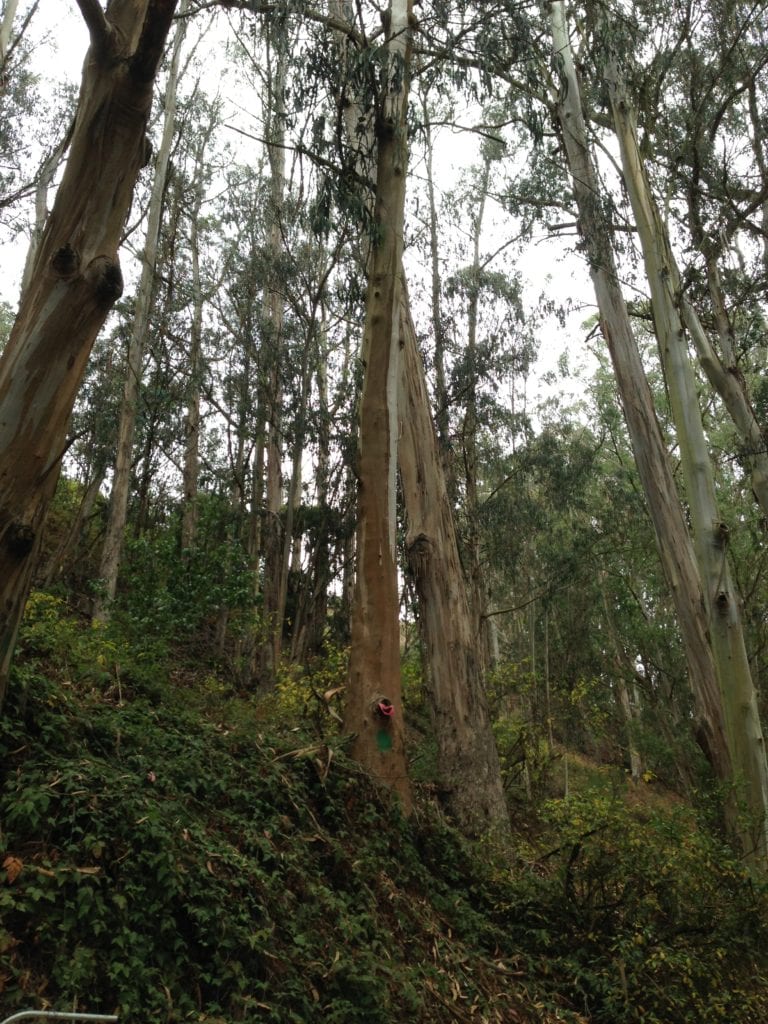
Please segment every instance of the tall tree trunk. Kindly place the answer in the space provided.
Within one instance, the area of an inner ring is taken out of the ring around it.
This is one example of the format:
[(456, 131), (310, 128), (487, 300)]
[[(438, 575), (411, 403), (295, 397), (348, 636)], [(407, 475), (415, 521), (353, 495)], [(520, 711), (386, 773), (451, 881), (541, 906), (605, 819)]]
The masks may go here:
[(406, 549), (420, 601), (420, 624), (426, 652), (426, 683), (438, 746), (438, 765), (447, 809), (464, 831), (477, 834), (491, 828), (507, 832), (509, 819), (481, 669), (476, 620), (471, 616), (451, 509), (430, 410), (430, 402), (406, 295), (401, 311), (402, 364), (400, 380), (400, 426), (399, 461), (403, 494), (407, 513)]
[(2, 19), (0, 19), (0, 73), (4, 68), (7, 57), (13, 29), (13, 23), (18, 5), (18, 0), (6, 0), (3, 9)]
[(448, 493), (452, 501), (456, 497), (455, 468), (451, 457), (450, 424), (450, 409), (445, 364), (447, 347), (442, 312), (442, 279), (440, 267), (440, 252), (438, 232), (438, 214), (434, 182), (434, 159), (426, 86), (422, 85), (422, 113), (424, 125), (427, 194), (429, 205), (429, 235), (431, 274), (431, 312), (434, 337), (435, 389), (436, 408), (435, 424), (443, 458)]
[(486, 588), (482, 563), (479, 525), (478, 466), (477, 359), (477, 335), (479, 311), (481, 263), (480, 258), (480, 242), (490, 176), (491, 160), (486, 155), (481, 171), (477, 209), (473, 226), (473, 250), (469, 281), (467, 321), (467, 361), (466, 406), (462, 429), (462, 442), (464, 461), (465, 507), (466, 530), (465, 535), (465, 564), (469, 582), (470, 608), (475, 626), (476, 641), (482, 671), (487, 671), (492, 662), (486, 614), (487, 609)]
[(274, 685), (282, 648), (284, 606), (281, 611), (281, 596), (284, 592), (283, 542), (284, 532), (280, 516), (283, 496), (282, 473), (281, 371), (283, 335), (284, 299), (278, 268), (283, 254), (283, 211), (285, 192), (285, 102), (287, 43), (285, 23), (276, 18), (267, 22), (267, 79), (265, 113), (267, 148), (271, 175), (268, 220), (268, 245), (271, 268), (266, 298), (269, 326), (269, 382), (266, 409), (268, 424), (266, 447), (266, 517), (263, 530), (264, 549), (263, 610), (266, 635), (262, 650), (260, 685), (270, 690)]
[(95, 0), (78, 0), (91, 36), (67, 165), (9, 341), (0, 358), (0, 704), (5, 693), (12, 654), (47, 511), (57, 481), (71, 412), (95, 337), (123, 288), (117, 252), (139, 170), (147, 158), (146, 128), (154, 82), (175, 7), (175, 0), (113, 0), (106, 14)]
[[(398, 454), (408, 527), (406, 541), (420, 603), (419, 619), (426, 655), (427, 694), (438, 747), (439, 766), (447, 809), (461, 828), (471, 833), (492, 827), (504, 832), (510, 825), (478, 651), (477, 629), (473, 627), (441, 451), (432, 421), (424, 368), (414, 329), (402, 267), (400, 322), (401, 358), (399, 412), (401, 427)], [(370, 124), (356, 97), (344, 96), (340, 99), (350, 143), (354, 144), (360, 124)], [(341, 20), (350, 21), (349, 5), (339, 0), (333, 0), (330, 11)], [(359, 156), (360, 175), (376, 180), (373, 172)], [(340, 54), (344, 61), (348, 45), (346, 38), (340, 40)]]
[(195, 192), (193, 206), (190, 212), (190, 249), (192, 280), (192, 315), (190, 329), (190, 355), (189, 378), (187, 386), (187, 408), (184, 426), (183, 497), (181, 531), (181, 543), (182, 557), (187, 557), (195, 545), (198, 523), (198, 492), (200, 437), (200, 422), (202, 355), (203, 300), (200, 266), (199, 223), (204, 191), (204, 158), (213, 128), (212, 123), (210, 129), (204, 133), (199, 142), (195, 162)]
[[(142, 256), (142, 270), (135, 303), (134, 318), (128, 352), (126, 377), (122, 402), (108, 523), (103, 546), (99, 573), (101, 585), (95, 604), (93, 616), (95, 621), (105, 621), (109, 618), (117, 587), (124, 532), (127, 519), (134, 438), (144, 351), (148, 331), (164, 197), (176, 118), (176, 93), (181, 51), (188, 21), (182, 17), (176, 30), (172, 59), (165, 91), (165, 108), (162, 138), (156, 159), (144, 250)], [(186, 8), (186, 0), (182, 0), (182, 13)]]
[(573, 62), (562, 0), (550, 3), (551, 26), (556, 64), (561, 84), (555, 105), (579, 214), (579, 227), (598, 303), (601, 329), (609, 350), (640, 479), (654, 529), (658, 551), (678, 619), (696, 711), (696, 737), (720, 780), (731, 784), (732, 767), (716, 668), (709, 643), (704, 597), (690, 539), (678, 499), (668, 457), (618, 279), (610, 232), (600, 201), (600, 188), (588, 145), (581, 101), (579, 83)]
[(291, 571), (296, 571), (296, 562), (300, 556), (300, 537), (294, 538), (294, 526), (296, 513), (301, 503), (302, 461), (306, 429), (306, 412), (311, 382), (311, 371), (309, 361), (310, 350), (313, 346), (314, 340), (311, 336), (316, 328), (313, 320), (309, 328), (310, 336), (306, 341), (302, 355), (300, 372), (301, 380), (301, 389), (295, 415), (291, 473), (287, 494), (280, 577), (277, 599), (277, 618), (280, 624), (280, 644), (275, 653), (282, 652), (282, 634), (286, 616), (289, 576)]
[(681, 288), (678, 270), (670, 247), (667, 233), (650, 190), (625, 89), (614, 67), (609, 65), (606, 76), (612, 113), (620, 147), (623, 172), (641, 244), (646, 273), (650, 287), (655, 330), (676, 431), (693, 529), (694, 548), (703, 584), (710, 639), (724, 711), (737, 799), (747, 807), (749, 822), (741, 822), (739, 831), (745, 854), (768, 869), (768, 766), (759, 714), (741, 623), (740, 599), (731, 578), (728, 556), (729, 528), (720, 515), (717, 504), (713, 471), (703, 427), (695, 382), (678, 305)]
[(370, 255), (362, 356), (364, 372), (360, 409), (358, 468), (359, 502), (357, 541), (357, 568), (345, 726), (354, 735), (352, 754), (377, 778), (398, 793), (407, 812), (412, 804), (406, 764), (400, 670), (399, 602), (396, 559), (396, 481), (398, 416), (397, 403), (404, 216), (407, 152), (407, 110), (410, 64), (412, 0), (391, 0), (387, 28), (387, 60), (380, 86), (384, 97), (377, 112), (377, 163), (375, 211), (376, 238)]

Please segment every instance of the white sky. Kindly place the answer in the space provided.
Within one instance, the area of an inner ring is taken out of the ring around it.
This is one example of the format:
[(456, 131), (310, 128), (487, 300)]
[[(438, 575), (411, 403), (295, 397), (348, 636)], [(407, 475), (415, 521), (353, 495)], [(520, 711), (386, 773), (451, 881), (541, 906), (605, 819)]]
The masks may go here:
[[(524, 278), (526, 304), (534, 305), (540, 294), (545, 291), (560, 303), (568, 296), (580, 308), (568, 316), (565, 329), (552, 317), (539, 331), (540, 345), (539, 361), (528, 383), (527, 394), (529, 410), (540, 399), (563, 392), (568, 400), (576, 398), (583, 392), (583, 384), (577, 377), (548, 384), (543, 378), (552, 377), (564, 352), (571, 370), (589, 373), (595, 362), (583, 346), (581, 325), (594, 310), (594, 297), (586, 268), (579, 257), (569, 252), (570, 246), (562, 240), (541, 238), (528, 247), (524, 258), (517, 266)], [(33, 22), (33, 38), (37, 40), (36, 61), (41, 78), (53, 87), (63, 79), (78, 85), (82, 63), (88, 46), (88, 34), (74, 0), (42, 6)], [(438, 130), (436, 162), (439, 187), (444, 190), (454, 186), (460, 173), (478, 157), (475, 136), (446, 129)], [(0, 297), (15, 307), (28, 243), (24, 234), (12, 241), (0, 239)], [(509, 227), (502, 225), (498, 207), (494, 215), (493, 203), (489, 201), (487, 238), (483, 239), (483, 249), (487, 254), (499, 245)], [(121, 259), (128, 286), (134, 276), (126, 253)], [(233, 102), (233, 111), (243, 96), (236, 93)], [(210, 45), (207, 59), (213, 59), (215, 49)]]

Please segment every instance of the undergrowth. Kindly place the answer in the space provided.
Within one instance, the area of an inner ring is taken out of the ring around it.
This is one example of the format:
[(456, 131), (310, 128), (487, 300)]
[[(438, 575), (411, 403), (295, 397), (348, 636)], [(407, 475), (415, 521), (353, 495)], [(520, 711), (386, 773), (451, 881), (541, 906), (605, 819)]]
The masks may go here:
[[(536, 825), (536, 843), (518, 837), (510, 850), (463, 842), (426, 800), (408, 822), (344, 754), (342, 739), (285, 723), (286, 709), (233, 695), (211, 681), (182, 679), (107, 631), (92, 631), (69, 619), (60, 604), (38, 597), (26, 625), (14, 685), (0, 725), (0, 1012), (36, 1007), (119, 1014), (124, 1023), (254, 1021), (389, 1024), (461, 1021), (623, 1024), (756, 1024), (768, 1019), (768, 934), (765, 895), (686, 809), (635, 813), (620, 801), (590, 794), (544, 805)], [(314, 680), (334, 681), (336, 663)]]

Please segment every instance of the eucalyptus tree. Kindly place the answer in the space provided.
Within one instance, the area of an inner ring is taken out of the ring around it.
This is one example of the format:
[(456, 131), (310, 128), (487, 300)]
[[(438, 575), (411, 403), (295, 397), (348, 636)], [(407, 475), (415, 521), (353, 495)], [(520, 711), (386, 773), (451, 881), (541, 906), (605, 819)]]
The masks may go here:
[[(695, 565), (686, 585), (688, 607), (702, 603), (705, 619), (699, 618), (707, 665), (690, 672), (698, 709), (708, 715), (708, 752), (718, 776), (728, 786), (727, 811), (731, 831), (738, 836), (746, 855), (763, 868), (766, 854), (766, 771), (762, 732), (739, 619), (739, 599), (731, 585), (727, 560), (727, 531), (717, 514), (709, 455), (701, 424), (693, 377), (685, 348), (682, 318), (678, 304), (679, 276), (664, 226), (649, 186), (624, 86), (610, 55), (602, 54), (603, 70), (607, 69), (609, 103), (618, 135), (625, 178), (639, 234), (650, 287), (655, 327), (681, 451), (693, 524)], [(557, 108), (572, 172), (583, 238), (589, 253), (605, 332), (609, 342), (629, 326), (624, 313), (608, 319), (608, 295), (601, 296), (598, 263), (609, 267), (611, 278), (615, 275), (611, 238), (595, 198), (597, 179), (589, 155), (581, 109), (571, 98), (579, 95), (579, 82), (574, 69), (562, 4), (552, 4), (552, 28), (561, 85)], [(639, 468), (639, 446), (628, 415), (632, 408), (613, 357)], [(668, 526), (680, 526), (677, 522), (656, 522), (662, 556), (669, 545)], [(689, 664), (693, 669), (693, 646), (681, 618)], [(680, 576), (671, 574), (667, 564), (669, 584), (682, 590)], [(653, 493), (650, 480), (643, 483), (650, 504)], [(748, 820), (738, 818), (737, 807), (747, 807)], [(643, 377), (636, 376), (634, 402)], [(701, 668), (706, 667), (707, 677), (702, 679)], [(662, 486), (667, 492), (672, 480)]]
[[(399, 795), (406, 810), (411, 810), (411, 797), (405, 755), (400, 670), (400, 636), (396, 549), (396, 474), (397, 462), (399, 351), (405, 192), (408, 154), (407, 119), (413, 13), (411, 0), (391, 0), (385, 25), (386, 42), (375, 94), (376, 192), (373, 220), (375, 233), (368, 263), (365, 322), (361, 355), (364, 367), (358, 441), (359, 517), (357, 535), (357, 568), (348, 687), (344, 719), (346, 729), (354, 734), (352, 754)], [(394, 715), (388, 722), (383, 715)]]
[(117, 252), (138, 173), (147, 160), (146, 127), (151, 105), (154, 82), (175, 8), (175, 0), (114, 0), (106, 13), (96, 0), (80, 0), (79, 6), (91, 36), (67, 164), (40, 245), (28, 288), (23, 296), (11, 336), (0, 360), (0, 699), (5, 692), (16, 635), (26, 599), (46, 512), (58, 478), (69, 418), (92, 344), (110, 309), (122, 291), (122, 277)]
[(610, 353), (635, 458), (654, 528), (659, 552), (675, 606), (686, 655), (698, 718), (697, 737), (720, 779), (729, 784), (733, 781), (733, 770), (717, 674), (708, 637), (708, 626), (702, 585), (686, 525), (683, 518), (666, 449), (620, 286), (609, 225), (599, 198), (601, 191), (587, 138), (578, 77), (574, 65), (563, 3), (554, 1), (549, 7), (558, 86), (553, 106), (562, 134), (562, 143), (571, 175), (574, 197), (579, 213), (579, 229), (589, 263), (600, 314), (600, 326)]
[[(718, 509), (713, 468), (704, 431), (694, 375), (687, 350), (685, 330), (679, 305), (680, 277), (666, 228), (653, 195), (638, 143), (631, 104), (615, 63), (606, 68), (610, 105), (620, 149), (622, 166), (638, 233), (651, 295), (654, 325), (676, 430), (692, 525), (695, 551), (703, 584), (709, 627), (709, 638), (717, 670), (731, 756), (738, 782), (737, 792), (746, 800), (751, 823), (743, 829), (746, 850), (753, 844), (757, 860), (768, 858), (768, 766), (760, 717), (741, 622), (741, 599), (734, 586), (728, 556), (730, 528)], [(687, 306), (689, 322), (695, 323), (692, 307)]]
[[(398, 328), (402, 351), (398, 401), (400, 428), (398, 460), (407, 519), (406, 551), (420, 601), (419, 619), (425, 645), (427, 689), (437, 742), (441, 785), (448, 809), (462, 827), (475, 832), (491, 827), (505, 830), (508, 817), (480, 667), (460, 559), (440, 450), (433, 426), (423, 364), (406, 289), (402, 286)], [(363, 99), (358, 82), (362, 65), (356, 55), (366, 42), (353, 28), (348, 4), (333, 4), (332, 13), (349, 31), (338, 33), (342, 62), (342, 79), (337, 88), (348, 147), (350, 170), (360, 183), (378, 180), (370, 165), (375, 120)], [(356, 194), (362, 198), (361, 214), (366, 214), (367, 202), (358, 185)], [(367, 255), (369, 281), (371, 256)]]
[(134, 436), (144, 353), (150, 325), (159, 235), (173, 140), (176, 127), (176, 101), (182, 49), (187, 26), (186, 1), (182, 0), (181, 17), (175, 32), (172, 56), (164, 92), (164, 114), (162, 135), (155, 162), (144, 247), (141, 258), (141, 276), (137, 290), (131, 335), (126, 362), (126, 375), (110, 503), (110, 514), (103, 546), (100, 567), (100, 588), (95, 603), (93, 616), (96, 621), (107, 621), (116, 592), (123, 538), (127, 519)]
[(263, 22), (265, 71), (262, 95), (264, 134), (270, 173), (267, 209), (267, 278), (264, 304), (267, 312), (265, 341), (269, 369), (264, 390), (266, 423), (265, 458), (266, 515), (263, 532), (264, 553), (263, 606), (265, 633), (261, 651), (261, 682), (268, 687), (274, 686), (276, 672), (281, 656), (287, 576), (283, 555), (285, 535), (281, 527), (283, 446), (282, 441), (282, 379), (281, 364), (283, 360), (285, 303), (283, 294), (284, 210), (286, 191), (286, 80), (290, 41), (286, 19), (279, 14), (266, 14)]

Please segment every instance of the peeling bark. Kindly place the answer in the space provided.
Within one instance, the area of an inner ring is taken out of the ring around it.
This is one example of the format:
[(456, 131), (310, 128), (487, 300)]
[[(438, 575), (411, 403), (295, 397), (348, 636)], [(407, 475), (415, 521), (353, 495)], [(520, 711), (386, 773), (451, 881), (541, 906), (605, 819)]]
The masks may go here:
[(579, 87), (567, 32), (563, 2), (556, 0), (550, 6), (554, 51), (561, 85), (555, 104), (579, 214), (579, 229), (589, 263), (600, 315), (600, 326), (609, 351), (637, 468), (653, 526), (660, 558), (678, 620), (696, 712), (696, 737), (718, 778), (729, 783), (733, 775), (717, 675), (709, 641), (709, 628), (702, 586), (650, 392), (619, 283), (610, 233), (599, 199), (600, 190), (587, 140)]
[[(756, 865), (768, 866), (768, 767), (757, 701), (742, 628), (740, 599), (732, 580), (727, 552), (729, 531), (718, 510), (713, 469), (704, 432), (695, 381), (678, 304), (681, 291), (680, 277), (667, 234), (649, 185), (623, 83), (614, 65), (609, 64), (606, 73), (610, 104), (620, 148), (623, 171), (643, 253), (644, 264), (650, 288), (655, 331), (678, 441), (692, 524), (694, 549), (704, 587), (703, 592), (708, 621), (708, 633), (720, 691), (731, 761), (735, 770), (731, 779), (737, 801), (747, 809), (749, 820), (734, 823), (743, 852)], [(689, 305), (686, 319), (695, 330), (698, 321)]]
[(466, 833), (479, 834), (490, 829), (508, 832), (509, 818), (481, 669), (476, 619), (471, 615), (452, 514), (430, 410), (429, 398), (406, 294), (401, 313), (402, 362), (400, 384), (400, 428), (399, 461), (403, 494), (407, 513), (406, 548), (419, 599), (419, 620), (426, 651), (426, 685), (438, 746), (438, 762), (443, 799), (449, 813)]

